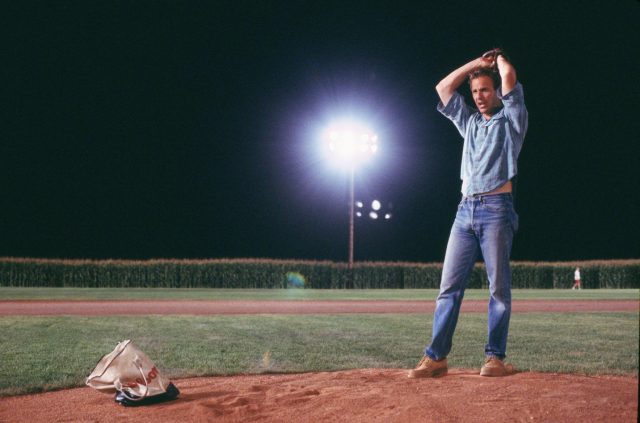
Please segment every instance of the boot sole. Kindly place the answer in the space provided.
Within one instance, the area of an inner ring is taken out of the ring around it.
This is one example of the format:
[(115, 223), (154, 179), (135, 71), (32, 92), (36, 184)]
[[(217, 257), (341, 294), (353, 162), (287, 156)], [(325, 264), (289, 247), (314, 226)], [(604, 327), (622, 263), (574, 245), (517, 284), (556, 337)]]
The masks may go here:
[(490, 377), (500, 377), (510, 375), (515, 373), (514, 367), (510, 364), (506, 364), (503, 369), (495, 368), (482, 368), (480, 374), (481, 376)]
[(448, 368), (443, 368), (445, 369), (440, 369), (436, 370), (431, 373), (427, 374), (420, 374), (414, 373), (416, 372), (412, 370), (408, 375), (409, 378), (433, 378), (445, 376), (448, 372)]
[(506, 375), (507, 373), (506, 371), (499, 369), (481, 369), (480, 376), (491, 377), (498, 377)]

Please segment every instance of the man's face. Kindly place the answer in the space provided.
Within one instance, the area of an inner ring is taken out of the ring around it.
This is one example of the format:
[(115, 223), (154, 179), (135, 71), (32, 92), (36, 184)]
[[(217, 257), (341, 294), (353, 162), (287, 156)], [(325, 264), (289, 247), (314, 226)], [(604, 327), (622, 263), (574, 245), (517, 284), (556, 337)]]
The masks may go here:
[(471, 80), (471, 90), (476, 107), (483, 116), (490, 117), (501, 104), (500, 100), (497, 95), (497, 92), (494, 88), (492, 79), (488, 76), (482, 75)]

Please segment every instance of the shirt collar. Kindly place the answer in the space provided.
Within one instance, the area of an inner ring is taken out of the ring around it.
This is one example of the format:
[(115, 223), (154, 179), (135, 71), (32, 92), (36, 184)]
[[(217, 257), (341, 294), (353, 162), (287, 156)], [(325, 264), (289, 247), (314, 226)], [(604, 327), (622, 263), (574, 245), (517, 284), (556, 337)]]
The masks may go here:
[(493, 114), (489, 120), (485, 120), (485, 119), (481, 113), (477, 112), (476, 115), (476, 122), (479, 124), (488, 126), (489, 125), (490, 125), (495, 121), (504, 117), (504, 106), (502, 106), (498, 112)]

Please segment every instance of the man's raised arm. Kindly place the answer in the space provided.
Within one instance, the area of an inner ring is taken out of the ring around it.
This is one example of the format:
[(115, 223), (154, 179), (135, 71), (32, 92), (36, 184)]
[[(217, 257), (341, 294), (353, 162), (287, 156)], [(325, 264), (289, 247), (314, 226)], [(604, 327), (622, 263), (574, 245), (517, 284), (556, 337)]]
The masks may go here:
[(499, 54), (496, 59), (497, 68), (501, 78), (502, 83), (502, 96), (504, 96), (511, 92), (515, 86), (517, 81), (515, 68), (512, 65), (505, 57), (503, 54)]

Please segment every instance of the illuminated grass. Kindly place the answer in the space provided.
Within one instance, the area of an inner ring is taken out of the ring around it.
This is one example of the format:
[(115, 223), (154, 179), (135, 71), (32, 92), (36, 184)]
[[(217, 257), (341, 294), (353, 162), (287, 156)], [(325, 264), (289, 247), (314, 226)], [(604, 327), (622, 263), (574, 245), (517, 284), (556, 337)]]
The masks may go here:
[[(324, 371), (357, 368), (411, 368), (416, 364), (430, 335), (431, 315), (372, 314), (308, 315), (202, 316), (82, 317), (0, 317), (0, 395), (12, 395), (81, 385), (100, 357), (113, 349), (116, 343), (124, 339), (131, 339), (156, 362), (161, 371), (173, 378), (202, 375), (225, 375), (243, 373)], [(638, 374), (638, 313), (529, 313), (513, 315), (508, 356), (518, 369), (550, 372), (574, 372), (592, 374)], [(479, 314), (462, 314), (449, 360), (450, 367), (479, 368), (483, 358), (483, 347), (486, 340), (486, 316)]]

